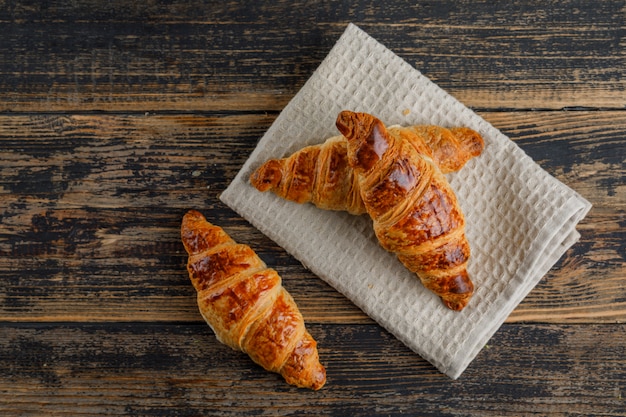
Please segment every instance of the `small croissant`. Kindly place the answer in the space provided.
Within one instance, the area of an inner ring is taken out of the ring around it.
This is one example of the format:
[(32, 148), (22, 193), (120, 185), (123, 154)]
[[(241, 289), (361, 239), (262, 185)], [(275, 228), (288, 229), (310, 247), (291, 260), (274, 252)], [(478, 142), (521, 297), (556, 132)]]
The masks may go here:
[(473, 285), (466, 268), (470, 254), (470, 249), (464, 233), (465, 220), (457, 201), (456, 197), (439, 167), (428, 153), (413, 146), (415, 132), (408, 129), (387, 129), (381, 121), (370, 114), (344, 111), (338, 115), (336, 126), (347, 139), (347, 157), (349, 166), (353, 169), (364, 205), (374, 224), (374, 230), (380, 244), (387, 250), (396, 254), (399, 260), (410, 270), (418, 275), (425, 287), (437, 294), (449, 309), (460, 310), (466, 306), (473, 293)]
[[(345, 211), (358, 215), (366, 212), (361, 196), (358, 182), (347, 160), (347, 140), (343, 135), (328, 138), (324, 143), (306, 147), (285, 158), (268, 160), (250, 176), (250, 183), (260, 191), (270, 191), (285, 199), (299, 203), (311, 203), (322, 209)], [(463, 127), (449, 129), (433, 125), (417, 125), (405, 127), (390, 126), (389, 130), (395, 132), (413, 132), (403, 136), (413, 144), (419, 152), (429, 155), (444, 174), (460, 170), (469, 159), (479, 155), (483, 151), (484, 143), (482, 137), (474, 130)]]
[(282, 286), (280, 277), (275, 270), (269, 269), (249, 246), (235, 243), (223, 229), (209, 223), (201, 213), (191, 209), (183, 218), (180, 237), (189, 256), (187, 267), (191, 281), (197, 292), (197, 300), (200, 312), (215, 334), (219, 341), (236, 350), (240, 350), (248, 354), (252, 360), (267, 370), (281, 374), (288, 383), (300, 387), (318, 390), (326, 383), (326, 369), (320, 364), (316, 342), (306, 329), (303, 318), (292, 297)]

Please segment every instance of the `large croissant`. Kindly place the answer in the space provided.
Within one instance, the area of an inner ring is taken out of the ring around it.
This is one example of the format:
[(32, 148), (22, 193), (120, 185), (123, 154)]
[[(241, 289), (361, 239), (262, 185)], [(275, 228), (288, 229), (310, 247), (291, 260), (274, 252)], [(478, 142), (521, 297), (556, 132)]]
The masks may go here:
[[(250, 178), (251, 184), (260, 191), (270, 190), (282, 198), (300, 203), (311, 203), (322, 209), (347, 211), (353, 214), (362, 214), (366, 212), (361, 196), (357, 179), (347, 160), (347, 141), (343, 135), (328, 138), (324, 143), (306, 147), (285, 158), (269, 160), (257, 169)], [(409, 131), (413, 134), (402, 135), (415, 146), (419, 152), (430, 155), (444, 174), (459, 170), (469, 159), (480, 154), (484, 145), (482, 137), (474, 130), (463, 127), (449, 129), (432, 125), (416, 125), (405, 127), (390, 127), (389, 131), (398, 132)]]
[(181, 237), (189, 257), (187, 267), (190, 278), (197, 292), (197, 299), (200, 312), (215, 334), (218, 340), (234, 349), (244, 351), (257, 363), (269, 371), (280, 373), (289, 384), (318, 390), (324, 385), (326, 378), (325, 368), (320, 364), (315, 341), (305, 328), (303, 318), (290, 294), (282, 286), (280, 277), (275, 270), (267, 268), (265, 264), (249, 246), (235, 243), (220, 227), (212, 225), (197, 211), (191, 210), (182, 218)]
[(417, 274), (425, 286), (439, 296), (447, 307), (453, 310), (461, 310), (466, 306), (473, 292), (473, 285), (466, 270), (470, 249), (464, 233), (465, 220), (455, 196), (446, 179), (437, 165), (427, 153), (421, 152), (413, 145), (411, 136), (416, 134), (410, 130), (387, 129), (382, 122), (370, 114), (344, 111), (339, 114), (336, 124), (338, 129), (347, 139), (348, 164), (354, 171), (364, 205), (374, 224), (375, 233), (381, 245), (390, 252), (394, 252), (406, 267)]

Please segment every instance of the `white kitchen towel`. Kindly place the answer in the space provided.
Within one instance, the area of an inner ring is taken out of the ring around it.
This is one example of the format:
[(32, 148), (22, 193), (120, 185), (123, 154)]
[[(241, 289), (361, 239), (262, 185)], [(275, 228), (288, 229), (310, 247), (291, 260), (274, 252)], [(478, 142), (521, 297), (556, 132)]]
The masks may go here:
[[(355, 25), (350, 24), (323, 62), (275, 120), (230, 185), (220, 196), (221, 200), (300, 261), (314, 273), (348, 298), (388, 331), (451, 378), (458, 378), (512, 311), (579, 237), (575, 227), (592, 206), (585, 199), (543, 170), (513, 142), (499, 131)], [(307, 145), (319, 143), (338, 133), (334, 123), (342, 109), (372, 113), (388, 125), (434, 124), (448, 127), (467, 126), (481, 133), (485, 141), (485, 149), (482, 155), (469, 161), (459, 172), (447, 175), (466, 217), (466, 234), (472, 249), (468, 270), (475, 285), (475, 293), (468, 306), (460, 312), (451, 311), (391, 254), (380, 247), (373, 233), (371, 221), (366, 215), (352, 216), (344, 212), (325, 211), (308, 204), (298, 204), (281, 199), (270, 192), (261, 193), (249, 184), (249, 175), (267, 159), (284, 157)]]

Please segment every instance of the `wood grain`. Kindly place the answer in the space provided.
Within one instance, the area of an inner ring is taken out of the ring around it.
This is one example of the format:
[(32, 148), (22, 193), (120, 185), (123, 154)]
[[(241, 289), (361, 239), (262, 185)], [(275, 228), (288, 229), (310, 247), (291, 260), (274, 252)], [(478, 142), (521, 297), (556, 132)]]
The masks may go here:
[[(0, 415), (301, 416), (626, 416), (626, 333), (626, 166), (625, 2), (544, 1), (484, 2), (443, 0), (435, 2), (317, 1), (204, 1), (0, 0), (0, 371)], [(360, 310), (217, 199), (279, 113), (320, 64), (350, 21), (356, 24), (505, 133), (547, 171), (591, 201), (594, 208), (577, 228), (582, 236), (521, 303), (458, 380), (450, 380), (367, 317)], [(268, 374), (243, 355), (219, 344), (199, 314), (185, 267), (186, 257), (177, 232), (184, 211), (198, 208), (237, 239), (250, 244), (266, 262), (278, 270), (319, 343), (321, 357), (328, 369), (328, 386), (315, 393), (290, 387), (278, 375)]]
[[(362, 325), (308, 326), (319, 342), (321, 358), (328, 370), (328, 385), (317, 393), (286, 386), (278, 375), (268, 373), (252, 363), (243, 353), (233, 351), (216, 341), (207, 326), (177, 324), (133, 323), (112, 325), (94, 324), (0, 325), (0, 389), (0, 413), (7, 415), (22, 413), (65, 415), (211, 415), (230, 416), (253, 415), (301, 415), (305, 416), (338, 415), (362, 416), (416, 414), (423, 416), (459, 415), (476, 416), (517, 416), (537, 413), (546, 416), (597, 415), (613, 416), (623, 415), (626, 369), (623, 362), (625, 329), (604, 326), (504, 325), (460, 379), (453, 382), (409, 350), (396, 339), (376, 326)], [(506, 405), (491, 400), (496, 394)]]
[[(363, 313), (295, 261), (289, 254), (241, 220), (218, 200), (218, 195), (235, 175), (275, 115), (152, 115), (66, 115), (0, 116), (0, 196), (0, 255), (0, 274), (8, 284), (0, 288), (0, 319), (15, 321), (199, 321), (184, 265), (186, 261), (179, 237), (180, 220), (186, 209), (197, 208), (250, 244), (283, 275), (306, 317), (313, 322), (350, 323), (371, 322)], [(486, 112), (481, 115), (508, 135), (548, 171), (590, 200), (595, 205), (579, 228), (582, 237), (510, 317), (508, 321), (571, 322), (623, 322), (626, 318), (626, 288), (624, 284), (624, 225), (626, 214), (624, 182), (615, 176), (615, 172), (623, 172), (623, 135), (626, 130), (626, 119), (622, 112), (576, 112)]]
[(372, 0), (330, 4), (280, 0), (271, 3), (239, 2), (164, 2), (149, 0), (139, 3), (90, 1), (74, 2), (8, 2), (0, 10), (3, 35), (0, 44), (0, 111), (150, 111), (166, 109), (181, 111), (219, 111), (228, 110), (277, 111), (283, 108), (323, 59), (350, 21), (354, 22), (467, 105), (475, 108), (560, 109), (567, 107), (624, 108), (626, 88), (623, 2), (616, 0), (572, 5), (556, 1), (502, 3), (459, 1), (413, 4), (391, 2), (382, 7)]

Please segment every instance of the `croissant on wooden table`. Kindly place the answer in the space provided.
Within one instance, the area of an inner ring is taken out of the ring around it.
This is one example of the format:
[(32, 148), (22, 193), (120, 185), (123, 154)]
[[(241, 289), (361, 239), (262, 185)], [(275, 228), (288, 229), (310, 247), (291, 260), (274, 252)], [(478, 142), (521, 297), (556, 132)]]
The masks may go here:
[(197, 300), (200, 312), (215, 334), (219, 341), (234, 349), (247, 353), (251, 359), (267, 370), (281, 374), (288, 383), (300, 387), (318, 390), (326, 383), (326, 370), (320, 362), (316, 342), (305, 327), (303, 318), (292, 297), (283, 287), (278, 273), (266, 265), (249, 246), (234, 242), (223, 229), (208, 222), (200, 212), (192, 210), (184, 215), (181, 227), (181, 239), (189, 255), (187, 267), (191, 281), (197, 292)]
[[(260, 191), (270, 191), (285, 199), (299, 203), (312, 203), (321, 209), (347, 211), (353, 214), (362, 214), (366, 212), (361, 196), (357, 179), (347, 160), (347, 140), (342, 134), (328, 139), (323, 143), (306, 147), (285, 158), (269, 160), (259, 167), (250, 177), (251, 184)], [(458, 171), (469, 160), (482, 152), (485, 143), (479, 133), (466, 127), (460, 127), (448, 129), (440, 126), (430, 125), (416, 125), (405, 127), (393, 126), (388, 130), (399, 133), (404, 132), (411, 133), (403, 135), (418, 151), (431, 157), (443, 173)]]
[(336, 126), (347, 140), (347, 163), (353, 170), (366, 211), (373, 220), (374, 230), (380, 244), (387, 250), (396, 254), (399, 260), (410, 270), (418, 275), (425, 287), (437, 294), (449, 309), (460, 310), (466, 306), (473, 293), (473, 285), (466, 268), (471, 251), (464, 232), (465, 220), (454, 193), (439, 167), (428, 152), (415, 146), (415, 132), (409, 129), (387, 129), (381, 121), (370, 114), (344, 111), (338, 115)]

